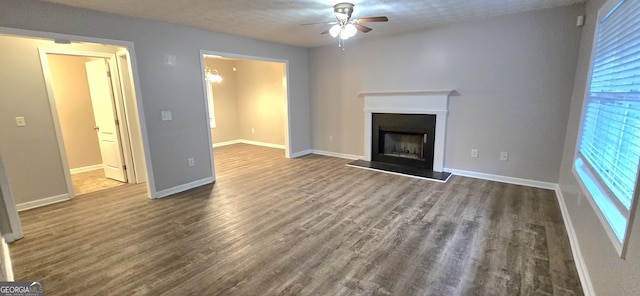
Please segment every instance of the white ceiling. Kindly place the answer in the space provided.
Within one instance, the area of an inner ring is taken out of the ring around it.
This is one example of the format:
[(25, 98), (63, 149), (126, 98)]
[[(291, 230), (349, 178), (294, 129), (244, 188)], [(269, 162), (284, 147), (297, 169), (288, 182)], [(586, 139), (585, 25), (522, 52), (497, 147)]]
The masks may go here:
[[(313, 47), (337, 42), (327, 34), (319, 35), (330, 26), (321, 24), (300, 26), (304, 23), (327, 22), (335, 20), (332, 5), (345, 1), (329, 0), (134, 0), (43, 0), (50, 2), (124, 15), (161, 21), (263, 40), (305, 47)], [(585, 2), (585, 0), (404, 0), (400, 1), (380, 0), (354, 0), (355, 8), (352, 18), (386, 15), (389, 19), (389, 23), (371, 23), (365, 24), (375, 30), (366, 34), (359, 33), (353, 38), (373, 37), (415, 31), (448, 23), (460, 22), (493, 16), (568, 5)]]

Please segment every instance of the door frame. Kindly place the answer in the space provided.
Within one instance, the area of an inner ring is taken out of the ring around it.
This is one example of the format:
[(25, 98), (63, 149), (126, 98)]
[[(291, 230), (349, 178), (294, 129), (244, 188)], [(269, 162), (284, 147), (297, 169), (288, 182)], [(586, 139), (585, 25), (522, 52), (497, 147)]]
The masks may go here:
[(208, 106), (207, 83), (205, 76), (205, 61), (204, 56), (209, 55), (225, 57), (239, 59), (259, 61), (282, 63), (285, 67), (285, 87), (284, 85), (286, 96), (285, 102), (284, 131), (284, 142), (285, 158), (291, 158), (291, 147), (290, 132), (291, 128), (290, 124), (291, 120), (290, 99), (289, 68), (289, 62), (288, 60), (246, 55), (208, 50), (200, 50), (200, 56), (202, 84), (203, 88), (205, 109), (208, 131), (209, 148), (211, 157), (211, 161), (212, 173), (215, 180), (215, 172), (213, 154), (213, 146), (211, 133), (211, 129), (209, 121)]
[(120, 139), (120, 148), (123, 153), (124, 162), (126, 166), (127, 183), (135, 183), (135, 174), (132, 174), (136, 167), (131, 158), (130, 141), (127, 130), (128, 130), (123, 101), (121, 97), (120, 88), (119, 74), (116, 63), (116, 55), (108, 53), (63, 49), (39, 48), (40, 59), (43, 71), (44, 78), (57, 141), (59, 149), (68, 190), (69, 194), (69, 199), (75, 197), (67, 155), (58, 114), (48, 57), (51, 54), (105, 59), (108, 65), (109, 71), (111, 75), (110, 79), (112, 92), (115, 106), (115, 117), (119, 121), (118, 130), (118, 136)]
[(0, 154), (0, 190), (5, 208), (9, 224), (10, 232), (3, 235), (7, 243), (9, 243), (19, 239), (24, 236), (17, 209), (11, 190), (4, 166), (1, 153)]
[[(124, 130), (124, 137), (128, 139), (128, 146), (131, 153), (125, 155), (132, 163), (136, 164), (131, 171), (131, 175), (128, 174), (128, 180), (134, 180), (138, 184), (146, 181), (146, 174), (144, 162), (145, 162), (143, 146), (140, 133), (140, 123), (139, 118), (135, 116), (138, 112), (137, 98), (135, 90), (135, 85), (131, 62), (131, 58), (130, 53), (126, 50), (118, 50), (116, 53), (116, 63), (118, 71), (118, 77), (122, 99), (127, 129)], [(125, 81), (123, 74), (124, 70), (128, 72), (129, 79)], [(130, 94), (126, 94), (125, 85), (128, 85), (132, 91)], [(120, 61), (120, 58), (124, 58), (127, 62), (123, 65)]]

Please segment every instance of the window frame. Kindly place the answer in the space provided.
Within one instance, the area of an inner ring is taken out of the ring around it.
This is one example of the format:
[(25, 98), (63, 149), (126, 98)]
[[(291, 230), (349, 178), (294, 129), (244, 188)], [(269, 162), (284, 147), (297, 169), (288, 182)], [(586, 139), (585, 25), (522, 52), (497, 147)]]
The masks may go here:
[(616, 8), (627, 0), (607, 0), (598, 11), (589, 63), (589, 70), (587, 75), (577, 139), (574, 154), (574, 162), (572, 168), (573, 173), (583, 192), (603, 226), (605, 230), (620, 257), (624, 260), (629, 240), (632, 225), (640, 194), (640, 172), (637, 173), (634, 190), (632, 197), (631, 203), (625, 225), (624, 233), (621, 242), (619, 239), (601, 207), (615, 207), (620, 215), (619, 203), (618, 199), (600, 179), (582, 155), (580, 149), (586, 112), (589, 101), (596, 49), (601, 21), (610, 15)]
[(213, 93), (213, 82), (210, 81), (205, 78), (207, 93), (207, 105), (209, 117), (209, 124), (210, 129), (212, 129), (216, 128), (216, 124), (215, 107)]

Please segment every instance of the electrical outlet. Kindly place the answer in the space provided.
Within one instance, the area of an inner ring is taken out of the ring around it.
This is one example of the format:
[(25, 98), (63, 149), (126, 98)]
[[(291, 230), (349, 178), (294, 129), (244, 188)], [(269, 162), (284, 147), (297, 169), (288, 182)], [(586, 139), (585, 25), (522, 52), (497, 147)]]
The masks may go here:
[(472, 149), (471, 152), (471, 157), (473, 158), (477, 158), (478, 156), (478, 149)]
[(195, 163), (194, 158), (188, 158), (188, 166), (191, 167), (195, 166)]
[(16, 122), (16, 125), (20, 127), (22, 127), (26, 126), (26, 123), (24, 117), (17, 117), (15, 118)]
[(508, 152), (501, 152), (500, 155), (500, 160), (503, 161), (508, 161)]
[(162, 120), (164, 121), (168, 121), (172, 120), (172, 112), (170, 111), (161, 111)]

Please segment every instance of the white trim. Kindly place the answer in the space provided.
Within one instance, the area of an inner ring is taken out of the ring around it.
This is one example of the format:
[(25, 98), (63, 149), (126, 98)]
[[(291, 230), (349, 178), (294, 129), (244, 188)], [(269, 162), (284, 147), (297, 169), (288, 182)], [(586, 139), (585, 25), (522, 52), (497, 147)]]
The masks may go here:
[(320, 150), (314, 149), (310, 150), (313, 151), (310, 153), (326, 156), (335, 157), (340, 158), (353, 160), (362, 159), (363, 157), (364, 156), (356, 155), (346, 154)]
[(584, 296), (595, 296), (596, 294), (591, 281), (586, 263), (580, 249), (578, 239), (573, 226), (572, 221), (563, 196), (560, 186), (556, 183), (555, 191), (563, 219), (567, 234), (568, 234), (570, 244), (574, 260), (583, 290)]
[(165, 197), (181, 192), (201, 186), (212, 183), (215, 181), (215, 177), (208, 177), (203, 179), (184, 184), (167, 189), (158, 191), (156, 193), (156, 197), (153, 199), (157, 199)]
[(361, 169), (390, 174), (401, 176), (408, 177), (425, 180), (432, 181), (440, 183), (445, 183), (450, 179), (451, 175), (448, 176), (446, 180), (441, 180), (412, 175), (401, 173), (395, 172), (379, 169), (365, 167), (348, 164), (345, 166)]
[(9, 224), (9, 227), (11, 232), (6, 234), (7, 240), (13, 241), (21, 238), (24, 236), (20, 220), (13, 195), (11, 190), (6, 172), (4, 166), (1, 154), (0, 155), (0, 188)]
[(213, 148), (225, 146), (241, 143), (240, 140), (230, 140), (232, 141), (228, 141), (216, 143), (215, 142), (212, 146)]
[(76, 174), (80, 173), (87, 172), (95, 170), (98, 170), (103, 168), (103, 164), (95, 164), (97, 165), (93, 165), (82, 167), (70, 169), (70, 173), (72, 174)]
[(539, 188), (555, 190), (556, 185), (555, 183), (539, 181), (535, 180), (518, 178), (477, 172), (461, 170), (448, 168), (444, 168), (444, 172), (449, 172), (456, 175), (467, 177), (482, 179), (512, 184), (521, 185)]
[[(138, 153), (140, 151), (144, 151), (142, 145), (142, 140), (140, 135), (135, 136), (140, 129), (140, 124), (138, 118), (138, 109), (135, 90), (135, 84), (133, 80), (133, 72), (131, 68), (131, 60), (129, 52), (125, 49), (117, 50), (115, 61), (117, 67), (118, 77), (121, 94), (121, 101), (125, 116), (125, 121), (126, 127), (123, 131), (124, 137), (124, 144), (129, 146), (129, 149), (125, 149), (125, 155), (132, 167), (126, 170), (130, 183), (140, 184), (146, 181), (146, 169), (144, 159), (144, 152)], [(125, 85), (131, 88), (131, 94), (125, 93)], [(127, 73), (130, 79), (123, 79), (123, 73)], [(120, 59), (125, 59), (124, 65)]]
[(12, 269), (12, 265), (10, 256), (9, 252), (9, 248), (5, 241), (5, 238), (0, 238), (0, 262), (1, 266), (0, 267), (0, 281), (14, 281), (14, 277)]
[(296, 158), (310, 154), (311, 154), (313, 153), (313, 149), (308, 149), (306, 150), (302, 150), (304, 151), (297, 152), (290, 154), (290, 158)]
[(284, 145), (268, 143), (264, 142), (248, 140), (244, 139), (238, 139), (234, 140), (216, 143), (212, 145), (213, 148), (225, 146), (242, 143), (242, 144), (246, 144), (266, 147), (280, 149), (286, 149)]
[[(47, 55), (50, 53), (58, 53), (58, 50), (51, 50), (40, 48), (38, 48), (40, 60), (46, 87), (48, 100), (50, 108), (58, 148), (61, 159), (68, 195), (72, 199), (75, 195), (75, 194), (72, 182), (68, 160), (66, 153), (66, 148), (64, 142), (59, 118), (53, 88), (53, 84)], [(20, 211), (19, 204), (18, 206), (18, 211)], [(69, 51), (70, 55), (73, 52)]]
[[(619, 240), (612, 226), (605, 215), (604, 211), (600, 207), (595, 199), (594, 194), (610, 199), (609, 194), (605, 192), (606, 190), (600, 187), (596, 181), (597, 179), (592, 171), (586, 168), (586, 165), (581, 157), (576, 157), (572, 168), (572, 172), (581, 190), (581, 193), (585, 195), (596, 215), (602, 225), (618, 255), (623, 259), (625, 253), (623, 248), (624, 243)], [(590, 190), (580, 174), (583, 173), (585, 178), (587, 178), (591, 181), (593, 185)], [(629, 226), (629, 219), (631, 216), (627, 218), (626, 225), (627, 229)], [(610, 200), (603, 201), (602, 200), (603, 204), (613, 202)]]
[[(204, 50), (200, 50), (200, 63), (203, 91), (204, 96), (203, 97), (204, 106), (206, 122), (207, 132), (207, 137), (209, 145), (209, 152), (211, 171), (211, 178), (215, 180), (216, 175), (215, 171), (214, 154), (213, 146), (214, 147), (211, 131), (213, 127), (210, 118), (211, 118), (209, 105), (209, 90), (211, 89), (210, 82), (206, 79), (206, 75), (205, 71), (206, 67), (205, 60), (205, 56), (209, 53)], [(167, 195), (158, 193), (157, 198), (163, 197)]]
[(27, 202), (19, 204), (16, 205), (17, 209), (19, 212), (31, 209), (48, 205), (65, 201), (72, 199), (69, 194), (65, 193), (65, 194), (58, 195)]
[(253, 145), (266, 147), (280, 149), (286, 149), (284, 145), (268, 143), (264, 142), (254, 141), (242, 139), (239, 140), (239, 143), (241, 143)]

